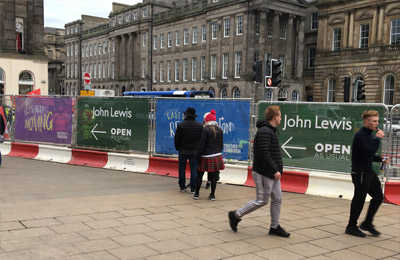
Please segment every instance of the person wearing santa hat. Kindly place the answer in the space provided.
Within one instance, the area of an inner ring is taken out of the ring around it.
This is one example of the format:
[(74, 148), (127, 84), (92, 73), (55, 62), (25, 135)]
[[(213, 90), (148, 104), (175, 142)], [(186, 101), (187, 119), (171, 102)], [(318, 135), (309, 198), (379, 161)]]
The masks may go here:
[(224, 163), (222, 158), (223, 140), (223, 133), (222, 129), (218, 125), (216, 119), (216, 110), (212, 110), (204, 115), (204, 127), (201, 136), (197, 151), (198, 169), (196, 191), (194, 195), (194, 199), (199, 199), (199, 193), (202, 182), (203, 176), (205, 171), (207, 171), (211, 182), (211, 192), (208, 198), (214, 201), (215, 199), (215, 192), (219, 175), (219, 171), (225, 169)]

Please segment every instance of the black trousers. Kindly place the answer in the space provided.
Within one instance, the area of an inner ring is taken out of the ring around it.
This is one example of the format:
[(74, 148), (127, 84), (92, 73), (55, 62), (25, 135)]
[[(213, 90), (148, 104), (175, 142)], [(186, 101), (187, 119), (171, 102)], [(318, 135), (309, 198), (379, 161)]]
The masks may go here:
[[(217, 182), (219, 179), (219, 171), (215, 172), (208, 172), (208, 179), (211, 183), (211, 191), (210, 195), (214, 195), (215, 197), (215, 192), (217, 184)], [(200, 188), (201, 186), (204, 173), (199, 171), (197, 173), (197, 178), (196, 193), (199, 194)]]
[(365, 201), (367, 193), (372, 197), (368, 210), (365, 222), (371, 224), (376, 213), (383, 200), (383, 194), (380, 181), (376, 173), (374, 171), (354, 170), (354, 168), (351, 175), (352, 177), (352, 181), (354, 185), (354, 195), (351, 203), (349, 226), (357, 226), (357, 221), (362, 211)]

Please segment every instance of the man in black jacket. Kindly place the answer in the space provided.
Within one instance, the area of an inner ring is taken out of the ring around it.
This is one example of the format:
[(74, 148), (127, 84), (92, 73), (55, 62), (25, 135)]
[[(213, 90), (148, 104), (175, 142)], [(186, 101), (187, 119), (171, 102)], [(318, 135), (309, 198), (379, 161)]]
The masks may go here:
[[(383, 162), (382, 158), (375, 153), (378, 151), (380, 145), (380, 141), (384, 136), (384, 132), (378, 129), (379, 113), (376, 111), (371, 110), (369, 111), (364, 111), (362, 117), (364, 126), (355, 134), (352, 145), (352, 168), (351, 177), (355, 188), (353, 198), (351, 204), (349, 224), (346, 228), (345, 233), (359, 237), (364, 237), (367, 235), (357, 227), (357, 221), (363, 208), (367, 193), (372, 197), (365, 221), (360, 225), (360, 229), (368, 231), (377, 237), (381, 233), (375, 229), (373, 223), (372, 225), (373, 218), (383, 200), (383, 195), (380, 181), (377, 175), (373, 170), (372, 163), (375, 162)], [(378, 130), (375, 135), (375, 137), (371, 136), (374, 130)], [(383, 163), (388, 163), (389, 159)]]
[(270, 208), (271, 216), (271, 226), (268, 234), (284, 237), (289, 237), (290, 233), (286, 232), (279, 224), (279, 220), (282, 198), (280, 178), (283, 170), (283, 161), (280, 151), (280, 147), (276, 127), (280, 125), (281, 119), (280, 106), (269, 106), (265, 112), (265, 120), (259, 120), (256, 125), (258, 129), (254, 139), (254, 157), (252, 174), (256, 187), (256, 199), (249, 202), (240, 209), (234, 211), (230, 211), (228, 215), (231, 228), (235, 233), (237, 230), (237, 226), (243, 216), (252, 212), (261, 207), (267, 205), (271, 196), (271, 204)]
[(179, 151), (179, 182), (180, 191), (183, 192), (187, 191), (186, 183), (185, 172), (187, 161), (189, 159), (191, 174), (190, 183), (191, 193), (194, 193), (196, 189), (197, 171), (197, 160), (196, 162), (197, 149), (200, 139), (203, 128), (202, 124), (194, 119), (197, 117), (195, 108), (189, 107), (183, 112), (185, 117), (183, 121), (178, 124), (174, 139), (175, 148)]

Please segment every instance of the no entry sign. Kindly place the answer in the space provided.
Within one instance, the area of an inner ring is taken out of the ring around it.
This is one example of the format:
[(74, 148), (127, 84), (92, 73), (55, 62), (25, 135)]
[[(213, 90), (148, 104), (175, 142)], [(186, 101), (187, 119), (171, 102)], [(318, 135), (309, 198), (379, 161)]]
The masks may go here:
[(91, 85), (91, 77), (90, 73), (87, 73), (87, 71), (84, 75), (84, 83), (89, 85), (90, 83)]

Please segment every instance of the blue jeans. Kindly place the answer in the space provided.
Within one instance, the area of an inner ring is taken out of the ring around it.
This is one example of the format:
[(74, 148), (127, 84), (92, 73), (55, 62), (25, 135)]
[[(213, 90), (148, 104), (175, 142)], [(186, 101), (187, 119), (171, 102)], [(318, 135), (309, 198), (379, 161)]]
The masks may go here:
[(179, 185), (180, 189), (184, 189), (186, 186), (186, 179), (185, 172), (187, 161), (188, 159), (189, 161), (191, 174), (190, 181), (190, 186), (192, 190), (196, 190), (197, 172), (197, 167), (196, 154), (186, 154), (179, 152)]

